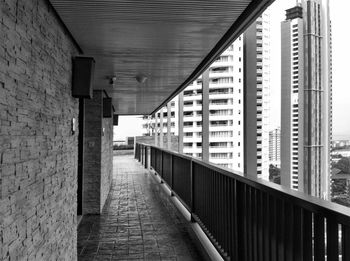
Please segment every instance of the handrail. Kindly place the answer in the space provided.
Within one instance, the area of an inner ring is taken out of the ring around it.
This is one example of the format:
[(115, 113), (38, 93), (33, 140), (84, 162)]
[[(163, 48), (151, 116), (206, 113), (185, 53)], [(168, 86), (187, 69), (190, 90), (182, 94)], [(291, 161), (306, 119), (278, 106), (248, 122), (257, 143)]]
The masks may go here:
[(152, 145), (149, 144), (139, 143), (145, 146), (152, 147), (162, 151), (197, 163), (205, 167), (221, 173), (229, 177), (232, 177), (255, 188), (263, 190), (264, 192), (275, 193), (283, 193), (286, 198), (292, 197), (303, 202), (299, 205), (303, 207), (303, 204), (315, 204), (318, 206), (312, 209), (316, 211), (317, 207), (321, 207), (336, 213), (344, 218), (346, 218), (345, 222), (350, 226), (350, 208), (341, 205), (333, 202), (324, 200), (316, 197), (311, 196), (306, 194), (283, 186), (278, 184), (266, 181), (262, 179), (244, 176), (242, 172), (235, 171), (212, 163), (202, 161), (201, 159), (192, 157), (181, 153)]
[[(339, 255), (338, 242), (340, 235), (342, 244), (341, 250), (342, 260), (350, 260), (350, 209), (335, 203), (316, 198), (288, 188), (256, 178), (244, 177), (243, 173), (237, 172), (176, 152), (150, 145), (137, 143), (138, 151), (151, 151), (151, 165), (191, 212), (193, 217), (200, 225), (225, 259), (242, 260), (251, 260), (250, 251), (259, 251), (251, 255), (259, 256), (264, 255), (267, 260), (313, 260), (324, 260), (327, 252), (327, 260), (338, 260)], [(268, 241), (268, 246), (263, 242)], [(148, 161), (143, 158), (142, 162)], [(258, 258), (254, 260), (262, 260)]]

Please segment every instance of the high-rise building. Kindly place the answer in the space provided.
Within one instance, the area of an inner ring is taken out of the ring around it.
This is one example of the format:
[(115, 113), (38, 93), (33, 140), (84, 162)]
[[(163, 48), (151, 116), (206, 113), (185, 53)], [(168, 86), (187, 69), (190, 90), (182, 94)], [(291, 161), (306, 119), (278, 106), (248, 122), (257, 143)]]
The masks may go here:
[[(207, 71), (198, 79), (194, 83), (187, 87), (183, 93), (183, 120), (184, 124), (183, 145), (183, 152), (194, 157), (200, 157), (218, 165), (238, 171), (243, 171), (243, 68), (243, 38), (239, 37), (217, 60), (213, 62)], [(202, 137), (204, 134), (203, 141), (208, 138), (208, 144), (202, 144)], [(208, 123), (204, 123), (206, 116)]]
[(248, 176), (258, 177), (269, 181), (269, 139), (270, 117), (270, 39), (270, 13), (267, 9), (244, 33), (244, 67), (245, 73), (244, 82), (245, 88), (244, 88), (245, 132), (245, 171)]
[[(145, 136), (153, 136), (156, 130), (158, 130), (158, 134), (159, 134), (160, 128), (160, 124), (161, 112), (159, 111), (156, 116), (157, 116), (157, 127), (156, 129), (155, 123), (155, 119), (151, 116), (144, 116), (143, 118), (142, 131), (142, 135)], [(178, 99), (176, 96), (170, 103), (170, 123), (171, 127), (170, 130), (172, 135), (178, 135)], [(164, 134), (167, 134), (167, 130), (168, 112), (166, 107), (162, 112), (163, 122), (163, 130), (162, 130)]]
[(280, 144), (281, 130), (280, 128), (276, 128), (276, 129), (270, 131), (269, 134), (269, 164), (271, 164), (278, 168), (280, 168), (281, 163), (280, 154)]
[[(247, 166), (253, 167), (249, 173), (257, 177), (268, 180), (269, 175), (268, 171), (269, 165), (268, 143), (269, 137), (270, 78), (270, 28), (269, 13), (265, 12), (249, 29), (224, 51), (220, 57), (213, 62), (206, 72), (190, 85), (181, 93), (176, 101), (179, 111), (175, 111), (174, 122), (181, 122), (183, 127), (179, 134), (184, 148), (179, 151), (191, 156), (202, 158), (218, 165), (229, 168), (242, 173), (246, 171)], [(253, 153), (249, 155), (250, 164), (244, 166), (245, 152), (245, 136), (255, 140), (251, 145)], [(254, 124), (254, 128), (249, 128), (249, 132), (244, 133), (244, 121)], [(247, 96), (253, 97), (253, 99), (245, 100)], [(157, 125), (161, 127), (158, 115)], [(167, 127), (163, 119), (164, 129)], [(250, 113), (247, 118), (244, 114)]]
[(298, 5), (286, 11), (286, 20), (281, 23), (281, 48), (282, 52), (281, 75), (281, 164), (281, 180), (282, 184), (318, 197), (328, 198), (329, 194), (330, 154), (331, 130), (331, 83), (330, 32), (329, 9), (328, 0), (303, 0)]

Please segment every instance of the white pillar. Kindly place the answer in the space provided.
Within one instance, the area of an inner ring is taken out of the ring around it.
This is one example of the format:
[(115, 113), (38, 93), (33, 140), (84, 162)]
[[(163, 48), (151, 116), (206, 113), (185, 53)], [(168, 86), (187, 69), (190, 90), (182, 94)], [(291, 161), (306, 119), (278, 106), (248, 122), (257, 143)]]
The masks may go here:
[(160, 136), (159, 145), (162, 149), (164, 144), (164, 138), (163, 140), (164, 135), (163, 130), (163, 108), (161, 108), (160, 113)]
[(181, 155), (183, 152), (183, 134), (184, 136), (183, 127), (184, 127), (183, 120), (183, 93), (182, 91), (179, 95), (178, 110), (179, 115), (178, 116), (178, 150), (180, 151), (178, 151)]
[(167, 107), (167, 149), (170, 150), (171, 150), (171, 102), (172, 101), (168, 102)]
[(202, 157), (203, 161), (208, 162), (209, 162), (209, 69), (207, 69), (202, 75)]
[(155, 142), (155, 146), (156, 146), (160, 145), (158, 143), (158, 136), (157, 138), (158, 134), (158, 116), (156, 112), (154, 115), (155, 120), (154, 135), (155, 139), (154, 144)]

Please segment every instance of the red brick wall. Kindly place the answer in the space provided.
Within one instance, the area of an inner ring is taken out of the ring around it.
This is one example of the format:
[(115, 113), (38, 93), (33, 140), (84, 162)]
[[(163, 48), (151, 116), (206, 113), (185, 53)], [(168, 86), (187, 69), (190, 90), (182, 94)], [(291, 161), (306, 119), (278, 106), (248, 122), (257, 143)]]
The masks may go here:
[(71, 122), (73, 118), (78, 119), (78, 100), (71, 97), (71, 88), (72, 56), (77, 55), (76, 49), (44, 0), (1, 0), (0, 6), (0, 175), (0, 260), (22, 260), (27, 257), (31, 260), (76, 260), (76, 221), (77, 143), (78, 133), (71, 134)]

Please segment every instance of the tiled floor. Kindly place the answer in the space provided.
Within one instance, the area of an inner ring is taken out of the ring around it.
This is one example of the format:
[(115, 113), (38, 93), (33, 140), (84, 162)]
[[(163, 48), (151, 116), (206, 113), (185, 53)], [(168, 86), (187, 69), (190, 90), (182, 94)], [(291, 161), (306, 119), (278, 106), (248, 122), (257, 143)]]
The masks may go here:
[(202, 260), (188, 234), (188, 224), (181, 215), (160, 186), (141, 165), (130, 155), (118, 155), (114, 157), (114, 182), (103, 212), (101, 215), (84, 216), (78, 230), (78, 260), (177, 260), (181, 261), (192, 260)]

